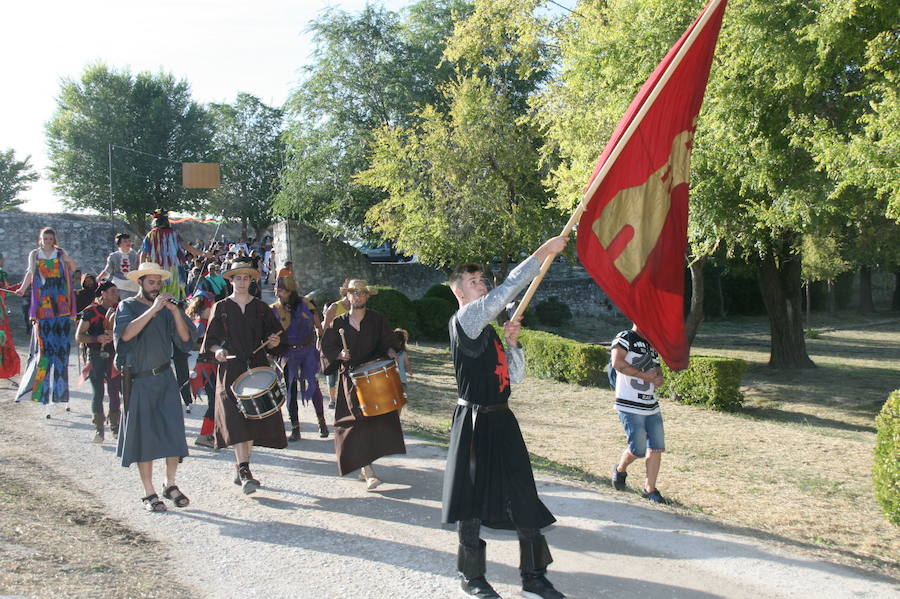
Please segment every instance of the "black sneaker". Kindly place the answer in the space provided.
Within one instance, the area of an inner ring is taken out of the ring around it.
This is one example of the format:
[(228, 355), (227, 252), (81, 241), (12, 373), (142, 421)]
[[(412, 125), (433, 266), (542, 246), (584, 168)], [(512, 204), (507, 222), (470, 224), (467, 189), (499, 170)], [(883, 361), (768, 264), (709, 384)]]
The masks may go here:
[(664, 504), (670, 503), (659, 493), (658, 489), (651, 492), (648, 492), (645, 488), (641, 493), (641, 497), (652, 501), (657, 503)]
[(522, 595), (531, 599), (565, 599), (565, 595), (556, 590), (550, 582), (544, 575), (535, 577), (523, 578)]
[(612, 485), (616, 490), (623, 491), (627, 489), (626, 480), (627, 476), (627, 472), (619, 472), (616, 464), (613, 468), (611, 476), (611, 481)]
[(502, 599), (487, 581), (484, 577), (479, 577), (468, 580), (461, 576), (461, 589), (466, 596), (476, 597), (480, 599)]

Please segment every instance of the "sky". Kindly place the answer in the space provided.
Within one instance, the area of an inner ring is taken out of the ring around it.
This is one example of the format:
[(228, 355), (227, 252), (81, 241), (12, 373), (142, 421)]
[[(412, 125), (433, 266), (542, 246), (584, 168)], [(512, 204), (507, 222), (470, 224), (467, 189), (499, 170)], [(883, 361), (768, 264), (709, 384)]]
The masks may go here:
[[(233, 102), (239, 91), (253, 94), (269, 105), (280, 106), (300, 81), (302, 67), (308, 62), (313, 46), (307, 25), (328, 6), (353, 13), (363, 9), (366, 0), (152, 0), (141, 2), (130, 0), (29, 0), (5, 3), (0, 16), (0, 81), (4, 82), (0, 100), (0, 150), (13, 149), (18, 160), (30, 154), (32, 165), (42, 178), (20, 197), (27, 200), (22, 209), (37, 212), (59, 212), (63, 207), (46, 176), (47, 160), (44, 124), (52, 118), (62, 78), (78, 79), (86, 66), (99, 60), (115, 68), (128, 68), (132, 73), (163, 70), (189, 82), (196, 102)], [(384, 0), (378, 3), (393, 11), (411, 4), (411, 0)]]

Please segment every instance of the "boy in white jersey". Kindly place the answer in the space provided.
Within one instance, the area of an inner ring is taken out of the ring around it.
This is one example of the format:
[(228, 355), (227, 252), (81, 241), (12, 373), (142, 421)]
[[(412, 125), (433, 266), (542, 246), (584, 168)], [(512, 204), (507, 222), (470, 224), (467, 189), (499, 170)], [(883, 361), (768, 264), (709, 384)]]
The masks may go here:
[(616, 395), (615, 407), (625, 430), (628, 444), (612, 472), (611, 478), (614, 489), (626, 490), (627, 467), (637, 459), (646, 457), (646, 483), (640, 496), (655, 502), (667, 503), (655, 486), (661, 463), (661, 454), (665, 450), (663, 422), (655, 391), (663, 382), (657, 352), (634, 325), (631, 330), (621, 331), (611, 343), (611, 365), (617, 372), (615, 389)]

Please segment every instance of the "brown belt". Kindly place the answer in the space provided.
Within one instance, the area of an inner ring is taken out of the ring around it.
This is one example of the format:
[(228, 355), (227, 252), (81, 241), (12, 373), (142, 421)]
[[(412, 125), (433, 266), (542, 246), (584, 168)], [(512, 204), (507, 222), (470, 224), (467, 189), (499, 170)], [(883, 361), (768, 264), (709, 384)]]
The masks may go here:
[(469, 402), (461, 398), (457, 400), (457, 405), (470, 408), (479, 413), (487, 413), (509, 409), (508, 402), (500, 403), (502, 404), (483, 405)]

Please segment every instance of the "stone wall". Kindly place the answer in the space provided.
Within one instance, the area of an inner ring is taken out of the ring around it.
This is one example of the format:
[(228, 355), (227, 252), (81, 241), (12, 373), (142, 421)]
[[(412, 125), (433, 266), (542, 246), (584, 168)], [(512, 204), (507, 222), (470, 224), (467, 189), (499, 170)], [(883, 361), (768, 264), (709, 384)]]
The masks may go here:
[[(447, 272), (417, 263), (370, 263), (366, 257), (348, 244), (324, 238), (312, 228), (294, 221), (285, 221), (274, 225), (274, 241), (278, 267), (286, 260), (293, 261), (295, 274), (302, 290), (306, 293), (312, 293), (317, 302), (332, 301), (345, 278), (363, 278), (373, 284), (389, 286), (399, 290), (411, 299), (420, 298), (432, 285), (447, 282)], [(599, 316), (615, 315), (619, 313), (600, 289), (580, 267), (559, 267), (554, 265), (536, 293), (534, 302), (553, 296), (568, 304), (574, 312)]]
[[(27, 268), (27, 254), (37, 246), (38, 232), (44, 227), (51, 227), (56, 231), (58, 242), (74, 259), (82, 271), (96, 274), (103, 270), (108, 254), (115, 250), (114, 237), (116, 233), (129, 230), (123, 221), (117, 219), (112, 227), (107, 216), (91, 215), (16, 212), (0, 212), (0, 248), (5, 260), (5, 269), (14, 283), (20, 280)], [(188, 242), (198, 239), (208, 241), (216, 231), (216, 225), (200, 223), (181, 223), (174, 226)], [(219, 228), (218, 235), (224, 234), (228, 240), (238, 239), (241, 225), (229, 224)], [(138, 248), (142, 237), (131, 232)]]

